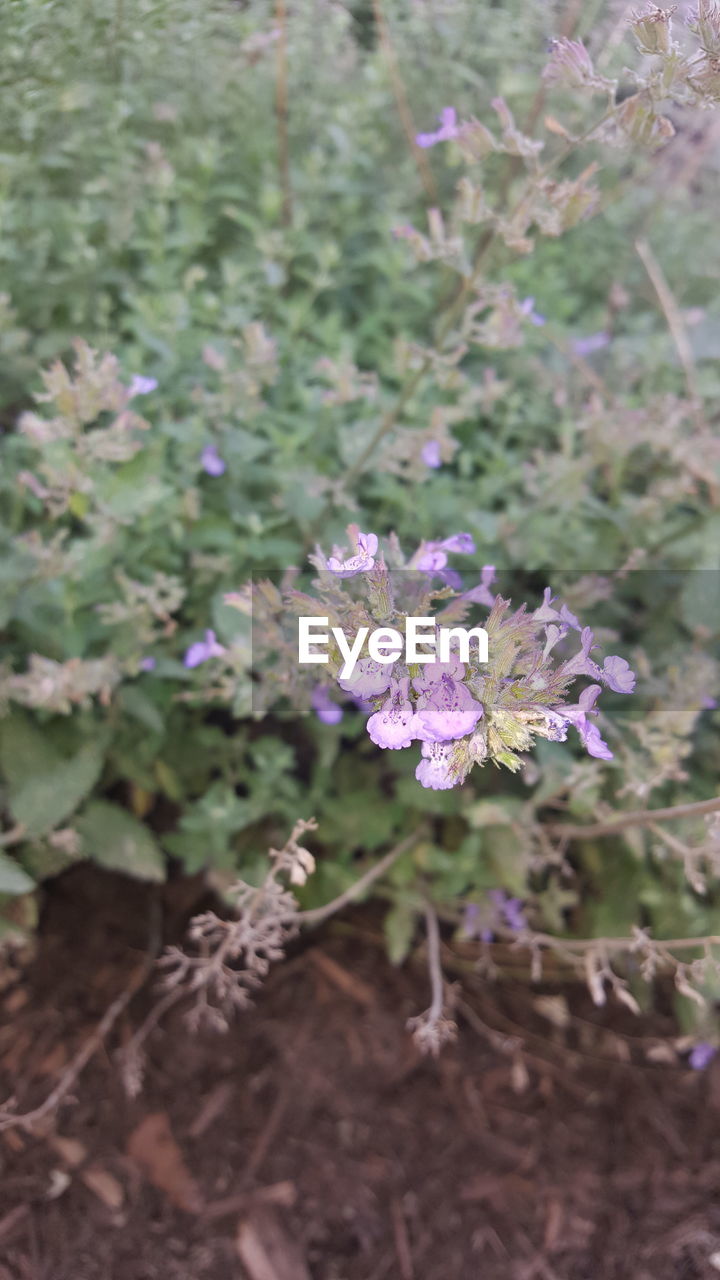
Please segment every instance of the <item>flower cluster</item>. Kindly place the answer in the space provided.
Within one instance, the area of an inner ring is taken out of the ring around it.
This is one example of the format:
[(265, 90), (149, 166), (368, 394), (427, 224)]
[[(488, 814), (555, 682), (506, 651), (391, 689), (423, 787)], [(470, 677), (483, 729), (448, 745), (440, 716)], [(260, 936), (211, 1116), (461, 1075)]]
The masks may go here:
[[(290, 591), (289, 599), (298, 612), (320, 603), (351, 644), (360, 626), (388, 626), (402, 633), (410, 616), (434, 618), (436, 641), (442, 628), (461, 622), (474, 604), (490, 610), (483, 625), (488, 637), (488, 662), (483, 662), (470, 650), (460, 656), (457, 637), (451, 638), (450, 660), (441, 660), (429, 641), (420, 662), (388, 657), (383, 660), (363, 652), (346, 676), (340, 651), (330, 646), (327, 667), (341, 692), (368, 710), (367, 733), (374, 744), (385, 750), (403, 750), (419, 743), (420, 757), (414, 776), (426, 789), (450, 789), (463, 781), (474, 765), (490, 761), (516, 771), (522, 763), (518, 753), (530, 749), (536, 737), (563, 742), (573, 728), (590, 756), (604, 761), (614, 758), (597, 725), (597, 702), (603, 686), (623, 695), (633, 692), (636, 678), (627, 661), (617, 654), (595, 661), (595, 634), (546, 588), (541, 605), (530, 611), (525, 604), (513, 611), (510, 602), (493, 594), (494, 566), (483, 566), (478, 584), (464, 591), (459, 574), (447, 565), (450, 554), (474, 554), (474, 540), (465, 532), (422, 543), (406, 562), (395, 538), (388, 540), (388, 566), (376, 535), (349, 526), (351, 552), (336, 547), (328, 558), (318, 549), (311, 561), (319, 571), (313, 597)], [(312, 694), (312, 707), (323, 722), (335, 725), (343, 715), (327, 684), (317, 684)], [(583, 675), (591, 681), (572, 702), (571, 686)]]

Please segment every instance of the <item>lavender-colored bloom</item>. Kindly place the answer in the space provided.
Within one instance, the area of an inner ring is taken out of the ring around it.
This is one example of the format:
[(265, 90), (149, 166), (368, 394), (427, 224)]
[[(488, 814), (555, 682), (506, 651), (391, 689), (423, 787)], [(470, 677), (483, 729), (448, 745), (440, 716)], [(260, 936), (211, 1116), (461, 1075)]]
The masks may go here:
[(441, 790), (454, 788), (458, 780), (450, 766), (450, 759), (453, 749), (452, 744), (436, 742), (423, 742), (421, 749), (422, 757), (415, 771), (416, 780), (426, 789)]
[(133, 375), (128, 390), (128, 398), (130, 399), (136, 396), (149, 394), (157, 389), (158, 385), (158, 381), (154, 378), (140, 375)]
[(496, 578), (495, 566), (491, 565), (484, 565), (481, 571), (481, 582), (475, 587), (464, 593), (462, 599), (470, 603), (477, 603), (485, 605), (489, 608), (493, 607), (496, 598), (489, 588)]
[(357, 540), (357, 554), (343, 561), (336, 555), (329, 557), (326, 563), (326, 568), (341, 578), (348, 578), (362, 572), (368, 572), (374, 568), (375, 562), (374, 557), (378, 547), (378, 537), (374, 534), (359, 533)]
[(519, 932), (527, 928), (527, 921), (522, 910), (522, 900), (516, 897), (511, 897), (502, 889), (493, 889), (488, 891), (488, 895), (506, 927), (514, 931)]
[(611, 335), (606, 331), (601, 331), (594, 334), (572, 340), (570, 344), (570, 348), (575, 355), (579, 357), (584, 358), (608, 346), (611, 340)]
[(602, 690), (600, 685), (591, 685), (584, 689), (579, 697), (578, 703), (574, 705), (565, 705), (555, 709), (556, 713), (577, 729), (582, 742), (589, 754), (595, 758), (609, 760), (613, 758), (613, 754), (602, 738), (597, 727), (588, 720), (588, 716), (597, 714), (594, 704)]
[(444, 570), (447, 564), (447, 553), (471, 554), (475, 553), (475, 542), (469, 533), (459, 533), (442, 540), (423, 541), (410, 562), (410, 568), (430, 573), (438, 573)]
[(603, 739), (597, 726), (593, 724), (587, 724), (583, 727), (577, 726), (582, 742), (590, 756), (598, 759), (609, 760), (613, 759), (613, 753), (607, 744)]
[(140, 670), (144, 672), (151, 672), (156, 668), (157, 662), (156, 658), (152, 656), (146, 656), (141, 659), (140, 664)]
[(440, 445), (437, 440), (431, 439), (424, 444), (421, 451), (421, 459), (428, 468), (433, 469), (439, 468), (442, 464), (440, 452)]
[(451, 741), (465, 736), (473, 731), (478, 721), (483, 715), (483, 705), (475, 700), (467, 686), (455, 680), (449, 674), (444, 674), (431, 687), (429, 691), (420, 695), (417, 714), (420, 730), (417, 735), (426, 741), (435, 742)]
[(223, 475), (226, 469), (226, 464), (224, 460), (218, 452), (215, 444), (208, 444), (204, 448), (201, 454), (201, 464), (205, 472), (210, 476), (217, 477)]
[(718, 1053), (717, 1047), (707, 1042), (698, 1042), (691, 1051), (688, 1060), (689, 1066), (694, 1070), (704, 1070)]
[(409, 677), (391, 681), (389, 696), (379, 711), (370, 717), (367, 723), (367, 730), (372, 741), (381, 748), (397, 750), (408, 746), (417, 736), (418, 723), (416, 714), (409, 698)]
[(186, 668), (193, 668), (203, 663), (211, 658), (223, 655), (226, 651), (224, 647), (217, 642), (214, 630), (208, 629), (205, 633), (205, 639), (194, 643), (187, 650), (183, 660)]
[(709, 696), (704, 696), (701, 701), (702, 710), (715, 710), (718, 706), (718, 700)]
[(533, 325), (540, 327), (546, 325), (546, 317), (538, 313), (534, 310), (534, 297), (531, 296), (524, 299), (520, 306), (521, 313), (528, 318)]
[(471, 535), (467, 533), (458, 533), (447, 538), (436, 544), (441, 549), (450, 552), (454, 552), (462, 554), (474, 554), (476, 549), (475, 543)]
[(311, 698), (311, 703), (314, 711), (320, 721), (330, 725), (339, 723), (343, 718), (344, 713), (342, 708), (333, 701), (326, 686), (320, 684), (314, 688)]
[(447, 564), (447, 556), (444, 551), (437, 549), (428, 549), (415, 555), (413, 567), (424, 572), (435, 573), (444, 569)]
[(421, 673), (413, 679), (413, 689), (420, 694), (430, 694), (436, 689), (441, 679), (445, 676), (450, 676), (453, 680), (462, 681), (465, 675), (465, 667), (458, 657), (457, 653), (451, 652), (449, 661), (444, 663), (437, 660), (422, 664)]
[(376, 697), (387, 691), (391, 685), (393, 664), (382, 664), (370, 658), (365, 658), (357, 662), (351, 676), (344, 678), (338, 677), (337, 682), (341, 689), (360, 699)]
[(445, 106), (438, 117), (441, 127), (434, 132), (417, 134), (415, 140), (417, 145), (423, 148), (429, 148), (439, 142), (455, 139), (458, 135), (457, 114), (455, 108)]
[(575, 615), (563, 604), (559, 610), (553, 607), (555, 600), (551, 593), (551, 588), (547, 587), (544, 592), (543, 603), (533, 614), (534, 619), (539, 622), (554, 622), (565, 623), (574, 629), (580, 631), (582, 627)]
[(604, 678), (600, 668), (589, 656), (594, 646), (594, 633), (590, 627), (584, 627), (581, 632), (581, 649), (562, 665), (562, 672), (565, 677), (571, 674), (576, 675), (584, 674), (595, 680)]
[(610, 655), (604, 659), (601, 677), (610, 689), (616, 692), (626, 694), (632, 693), (635, 687), (636, 677), (625, 658), (615, 655)]

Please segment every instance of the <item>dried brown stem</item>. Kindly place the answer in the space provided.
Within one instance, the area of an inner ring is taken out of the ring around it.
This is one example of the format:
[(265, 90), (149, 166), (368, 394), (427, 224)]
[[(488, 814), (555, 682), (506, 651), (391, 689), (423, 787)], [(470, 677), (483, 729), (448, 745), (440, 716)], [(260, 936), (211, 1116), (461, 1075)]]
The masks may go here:
[(412, 115), (387, 22), (382, 9), (381, 0), (373, 0), (373, 13), (383, 52), (385, 56), (401, 123), (411, 152), (415, 161), (421, 182), (429, 201), (435, 206), (438, 202), (438, 193), (434, 178), (427, 157), (415, 140), (417, 130)]
[(286, 0), (275, 0), (275, 16), (279, 34), (277, 42), (276, 66), (275, 102), (277, 124), (278, 160), (281, 187), (283, 195), (282, 210), (282, 218), (285, 226), (290, 227), (293, 222), (293, 205), (289, 158), (288, 105), (287, 23), (287, 13)]
[(664, 808), (649, 810), (629, 811), (607, 821), (590, 824), (567, 824), (559, 823), (543, 824), (546, 831), (557, 837), (565, 839), (580, 839), (611, 835), (631, 827), (640, 826), (649, 826), (660, 821), (668, 821), (705, 815), (720, 810), (720, 796), (711, 799)]
[(146, 959), (128, 985), (109, 1006), (96, 1027), (73, 1058), (55, 1086), (42, 1103), (30, 1112), (23, 1114), (0, 1113), (0, 1132), (16, 1127), (29, 1129), (52, 1113), (62, 1102), (134, 996), (144, 984), (152, 970), (155, 958), (154, 951)]
[(421, 827), (396, 845), (382, 858), (352, 885), (335, 899), (321, 907), (301, 912), (297, 918), (301, 925), (318, 925), (357, 899), (378, 879), (389, 869), (398, 858), (415, 846), (426, 833), (426, 829)]
[(701, 399), (698, 385), (696, 365), (682, 316), (661, 267), (648, 242), (639, 238), (634, 245), (654, 289), (663, 312), (681, 364), (684, 372), (689, 396), (696, 404), (702, 426)]

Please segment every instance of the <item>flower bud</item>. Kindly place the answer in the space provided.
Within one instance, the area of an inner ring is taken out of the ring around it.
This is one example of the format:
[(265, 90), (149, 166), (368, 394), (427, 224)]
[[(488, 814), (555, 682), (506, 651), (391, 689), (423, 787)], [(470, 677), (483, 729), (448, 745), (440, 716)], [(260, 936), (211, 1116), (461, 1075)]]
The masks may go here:
[(631, 15), (630, 24), (639, 46), (641, 52), (650, 55), (667, 55), (671, 49), (671, 19), (675, 9), (665, 10), (651, 4), (645, 11), (638, 11)]
[(699, 38), (702, 48), (711, 57), (720, 57), (720, 8), (711, 0), (699, 0), (697, 9), (692, 15), (688, 24), (690, 28)]

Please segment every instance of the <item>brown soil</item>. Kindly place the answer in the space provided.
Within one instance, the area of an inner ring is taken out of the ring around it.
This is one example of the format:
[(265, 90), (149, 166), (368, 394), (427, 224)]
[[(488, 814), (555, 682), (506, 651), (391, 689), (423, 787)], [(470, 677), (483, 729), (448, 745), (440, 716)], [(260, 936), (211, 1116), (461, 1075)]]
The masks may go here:
[[(623, 1010), (595, 1011), (582, 991), (565, 992), (570, 1012), (517, 981), (464, 980), (457, 1041), (436, 1060), (419, 1057), (404, 1025), (428, 1003), (423, 966), (389, 967), (367, 914), (297, 953), (273, 973), (256, 1005), (225, 1035), (191, 1035), (177, 1010), (150, 1037), (143, 1091), (131, 1099), (123, 1086), (115, 1053), (151, 1006), (147, 989), (136, 997), (60, 1108), (31, 1133), (19, 1126), (0, 1133), (0, 1280), (535, 1280), (709, 1280), (720, 1273), (720, 1080), (712, 1067), (704, 1074), (648, 1059), (659, 1037), (673, 1029), (667, 1018), (635, 1019)], [(52, 891), (37, 959), (5, 987), (0, 1045), (1, 1096), (15, 1095), (20, 1112), (41, 1103), (109, 1004), (140, 966), (153, 916), (148, 892), (114, 877), (84, 872)], [(171, 933), (198, 890), (182, 886), (163, 898)]]

